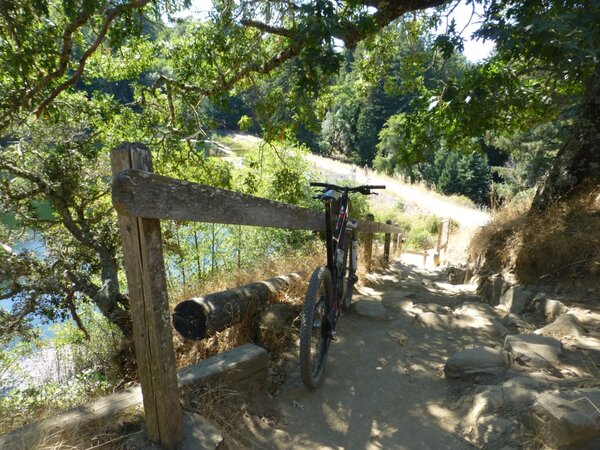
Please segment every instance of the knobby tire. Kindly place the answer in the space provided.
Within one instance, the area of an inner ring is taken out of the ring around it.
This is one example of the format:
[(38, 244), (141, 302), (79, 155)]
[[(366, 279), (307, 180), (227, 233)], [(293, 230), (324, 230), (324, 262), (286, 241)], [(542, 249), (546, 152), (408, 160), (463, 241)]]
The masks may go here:
[(353, 291), (353, 287), (351, 281), (350, 270), (351, 272), (352, 250), (352, 239), (351, 235), (346, 235), (346, 247), (344, 251), (343, 270), (343, 276), (340, 282), (340, 305), (342, 310), (346, 311), (350, 308)]
[(301, 376), (304, 384), (310, 388), (316, 388), (323, 382), (325, 366), (330, 339), (327, 316), (332, 306), (333, 294), (331, 273), (327, 267), (319, 267), (313, 273), (309, 282), (304, 304), (300, 334), (300, 355), (299, 360)]

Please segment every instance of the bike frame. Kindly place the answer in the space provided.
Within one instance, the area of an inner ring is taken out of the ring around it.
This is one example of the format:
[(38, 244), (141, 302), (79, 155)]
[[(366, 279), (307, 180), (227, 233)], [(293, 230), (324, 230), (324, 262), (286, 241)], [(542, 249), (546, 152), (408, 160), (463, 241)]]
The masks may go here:
[[(339, 199), (339, 209), (334, 220), (335, 211), (331, 208), (336, 200), (325, 201), (327, 256), (327, 266), (330, 271), (332, 277), (333, 291), (333, 302), (329, 320), (331, 326), (331, 330), (334, 331), (338, 315), (337, 313), (340, 307), (340, 293), (342, 287), (340, 281), (343, 282), (344, 277), (344, 273), (339, 273), (337, 265), (337, 258), (343, 258), (346, 245), (346, 230), (348, 222), (349, 212), (349, 199), (348, 190), (344, 189)], [(350, 266), (352, 261), (347, 261)], [(353, 237), (356, 235), (353, 229)]]

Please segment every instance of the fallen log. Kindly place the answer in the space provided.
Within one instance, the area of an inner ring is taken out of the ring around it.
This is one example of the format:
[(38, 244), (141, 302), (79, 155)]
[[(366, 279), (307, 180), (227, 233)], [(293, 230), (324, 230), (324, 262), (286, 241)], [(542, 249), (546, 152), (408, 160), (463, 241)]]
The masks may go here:
[(278, 291), (288, 287), (293, 283), (301, 279), (301, 275), (293, 273), (246, 285), (236, 288), (186, 300), (178, 304), (175, 308), (173, 316), (173, 326), (184, 338), (198, 340), (203, 339), (242, 321), (249, 314), (275, 297)]

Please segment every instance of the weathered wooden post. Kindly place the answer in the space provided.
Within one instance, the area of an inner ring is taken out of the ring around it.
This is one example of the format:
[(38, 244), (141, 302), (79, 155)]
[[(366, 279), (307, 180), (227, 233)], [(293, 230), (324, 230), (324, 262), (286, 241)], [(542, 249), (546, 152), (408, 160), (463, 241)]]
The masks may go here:
[(437, 243), (436, 254), (434, 257), (434, 265), (439, 266), (442, 253), (446, 253), (448, 247), (450, 226), (450, 219), (443, 219), (438, 225), (438, 239)]
[[(119, 223), (130, 302), (130, 311), (133, 327), (135, 349), (142, 390), (145, 419), (148, 439), (168, 449), (176, 449), (183, 438), (183, 424), (172, 341), (160, 223), (158, 219), (148, 219), (118, 214)], [(111, 151), (111, 162), (113, 179), (122, 171), (130, 168), (151, 172), (152, 168), (150, 151), (140, 143), (123, 143)]]
[[(394, 257), (397, 256), (398, 246), (398, 239), (399, 233), (393, 233), (392, 236), (392, 254)], [(393, 225), (397, 227), (399, 225), (398, 224), (394, 222)]]
[[(373, 237), (373, 232), (368, 232), (365, 236), (364, 246), (365, 250), (365, 256), (366, 266), (367, 272), (370, 272), (372, 268), (372, 259)], [(374, 220), (374, 214), (368, 214), (366, 220), (373, 222)]]
[[(391, 233), (387, 232), (384, 236), (384, 246), (383, 263), (384, 267), (388, 267), (389, 265), (390, 253)], [(392, 221), (387, 219), (386, 224), (391, 225)]]

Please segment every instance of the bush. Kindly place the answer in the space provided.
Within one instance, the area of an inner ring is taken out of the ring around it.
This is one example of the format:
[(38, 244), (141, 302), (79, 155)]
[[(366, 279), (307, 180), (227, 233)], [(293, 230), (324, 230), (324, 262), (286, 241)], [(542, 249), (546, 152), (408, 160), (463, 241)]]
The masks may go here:
[(409, 249), (420, 250), (432, 247), (433, 245), (432, 235), (425, 229), (416, 228), (410, 230), (407, 236), (406, 241), (406, 245)]
[(403, 214), (398, 217), (399, 226), (404, 230), (405, 243), (404, 246), (405, 249), (419, 251), (433, 247), (437, 239), (438, 231), (438, 226), (440, 222), (440, 218), (434, 215), (409, 215)]
[(96, 373), (90, 370), (79, 373), (74, 377), (65, 382), (54, 381), (41, 384), (33, 383), (12, 390), (8, 396), (0, 398), (0, 434), (33, 421), (42, 419), (55, 413), (87, 402), (111, 391), (112, 385)]
[[(0, 360), (0, 380), (8, 391), (5, 396), (0, 397), (0, 433), (92, 400), (111, 391), (118, 381), (118, 369), (113, 362), (119, 347), (121, 335), (117, 328), (89, 305), (83, 305), (79, 313), (88, 336), (71, 321), (53, 326), (54, 336), (45, 342), (19, 342), (10, 349), (2, 352)], [(32, 365), (45, 367), (48, 360), (45, 354), (57, 352), (56, 362), (60, 362), (60, 373), (56, 374), (45, 373), (42, 369), (35, 377), (30, 373)]]

